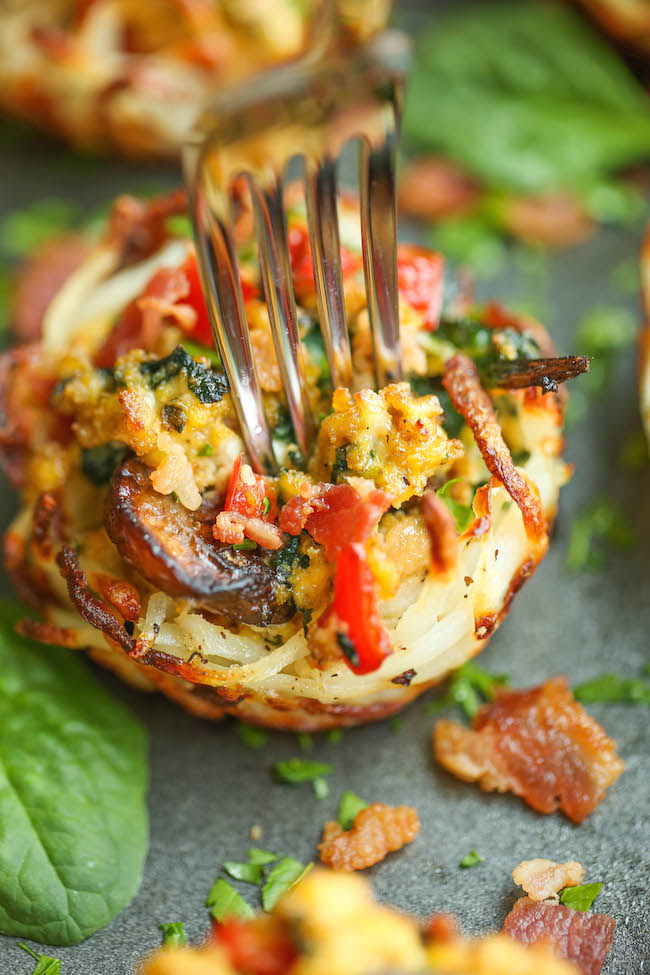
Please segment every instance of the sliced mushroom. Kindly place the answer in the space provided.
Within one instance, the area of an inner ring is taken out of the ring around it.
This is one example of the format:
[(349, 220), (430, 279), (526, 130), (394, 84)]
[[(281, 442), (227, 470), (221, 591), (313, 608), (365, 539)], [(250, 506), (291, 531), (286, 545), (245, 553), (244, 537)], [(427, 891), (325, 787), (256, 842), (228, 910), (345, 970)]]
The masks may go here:
[(171, 596), (195, 600), (199, 607), (244, 623), (263, 625), (285, 622), (294, 612), (292, 601), (280, 603), (278, 599), (278, 580), (273, 570), (258, 552), (236, 551), (231, 546), (214, 541), (211, 529), (216, 513), (214, 505), (204, 503), (198, 511), (191, 512), (172, 497), (158, 494), (152, 487), (149, 468), (132, 458), (122, 462), (114, 472), (106, 501), (104, 519), (107, 532), (123, 558), (152, 585)]

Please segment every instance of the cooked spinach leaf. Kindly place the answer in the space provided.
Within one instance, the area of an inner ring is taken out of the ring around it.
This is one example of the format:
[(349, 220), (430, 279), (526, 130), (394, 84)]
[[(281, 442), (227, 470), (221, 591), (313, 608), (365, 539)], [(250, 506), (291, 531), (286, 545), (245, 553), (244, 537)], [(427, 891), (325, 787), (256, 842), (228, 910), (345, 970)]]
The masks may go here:
[(228, 388), (227, 382), (224, 376), (215, 372), (201, 363), (194, 360), (182, 346), (178, 346), (171, 354), (162, 359), (145, 361), (140, 366), (140, 373), (148, 378), (150, 385), (154, 389), (183, 372), (186, 374), (188, 386), (200, 402), (204, 404), (220, 402)]
[(106, 484), (110, 479), (115, 468), (129, 451), (125, 445), (117, 442), (112, 442), (89, 448), (83, 448), (81, 454), (81, 468), (86, 477), (95, 484), (100, 485)]
[(0, 932), (54, 945), (76, 944), (108, 924), (128, 903), (139, 887), (147, 844), (147, 745), (145, 731), (118, 699), (109, 696), (70, 651), (51, 647), (44, 648), (14, 633), (13, 626), (20, 614), (19, 608), (0, 603), (0, 919)]

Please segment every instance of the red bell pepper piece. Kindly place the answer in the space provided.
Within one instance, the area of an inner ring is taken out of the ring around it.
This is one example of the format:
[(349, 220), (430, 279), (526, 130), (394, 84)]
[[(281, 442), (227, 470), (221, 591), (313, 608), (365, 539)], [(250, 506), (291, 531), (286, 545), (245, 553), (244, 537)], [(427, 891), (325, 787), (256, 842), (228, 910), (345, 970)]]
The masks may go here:
[(444, 258), (439, 254), (411, 244), (405, 244), (398, 247), (398, 289), (400, 298), (410, 304), (414, 309), (425, 313), (425, 322), (428, 329), (433, 330), (438, 326), (442, 304), (444, 276)]
[(341, 635), (342, 648), (348, 665), (357, 675), (375, 671), (392, 651), (388, 635), (379, 615), (374, 581), (363, 544), (355, 543), (341, 550), (336, 565), (332, 611), (347, 627), (346, 633)]
[(284, 931), (272, 922), (268, 923), (259, 920), (247, 922), (236, 920), (226, 920), (220, 923), (213, 922), (213, 938), (224, 950), (233, 969), (238, 972), (244, 972), (248, 975), (285, 975), (289, 970), (297, 958), (297, 951)]
[[(289, 253), (294, 287), (298, 296), (315, 292), (315, 287), (311, 250), (308, 232), (305, 227), (297, 226), (291, 226), (288, 232)], [(341, 245), (340, 256), (343, 280), (362, 266), (362, 259), (360, 255), (353, 253)]]
[(262, 475), (254, 473), (249, 465), (243, 463), (241, 454), (235, 461), (227, 489), (224, 507), (225, 511), (235, 511), (248, 517), (256, 517), (271, 523), (275, 521), (278, 513), (276, 494), (273, 488)]
[[(192, 253), (188, 257), (186, 261), (181, 267), (187, 278), (189, 286), (189, 292), (184, 302), (193, 307), (197, 314), (196, 321), (189, 335), (198, 343), (209, 347), (213, 347), (213, 338), (209, 320), (208, 311), (204, 296), (198, 268), (196, 255)], [(242, 278), (241, 283), (243, 297), (245, 301), (258, 296), (259, 292), (256, 286)]]

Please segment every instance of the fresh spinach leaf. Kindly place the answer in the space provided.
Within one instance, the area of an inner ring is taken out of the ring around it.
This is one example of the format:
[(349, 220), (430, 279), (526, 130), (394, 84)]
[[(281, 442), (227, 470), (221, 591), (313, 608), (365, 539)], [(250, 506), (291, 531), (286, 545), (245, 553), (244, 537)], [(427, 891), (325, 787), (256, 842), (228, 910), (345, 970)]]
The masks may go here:
[(139, 887), (147, 844), (147, 740), (143, 729), (121, 702), (108, 695), (70, 651), (41, 646), (15, 634), (12, 627), (21, 614), (19, 608), (0, 603), (0, 932), (54, 945), (77, 944), (106, 925), (127, 905)]
[(565, 888), (560, 895), (560, 903), (579, 911), (588, 911), (591, 906), (603, 887), (603, 882), (599, 883), (594, 883)]

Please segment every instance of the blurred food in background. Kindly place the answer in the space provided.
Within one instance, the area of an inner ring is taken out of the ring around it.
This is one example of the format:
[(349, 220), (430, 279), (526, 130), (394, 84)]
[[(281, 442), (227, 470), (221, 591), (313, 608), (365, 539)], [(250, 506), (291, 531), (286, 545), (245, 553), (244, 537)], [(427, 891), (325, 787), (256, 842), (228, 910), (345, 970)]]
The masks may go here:
[(583, 6), (608, 33), (624, 46), (646, 54), (650, 53), (650, 6), (646, 0), (580, 0)]
[(295, 55), (303, 47), (309, 4), (281, 0), (95, 0), (5, 0), (0, 6), (0, 105), (7, 111), (44, 126), (83, 149), (117, 149), (121, 154), (141, 158), (174, 156), (204, 97), (218, 84), (236, 80), (273, 62)]
[(408, 159), (402, 174), (400, 204), (403, 213), (446, 224), (443, 245), (448, 252), (485, 230), (552, 247), (576, 244), (590, 235), (597, 223), (624, 220), (638, 216), (643, 204), (633, 168), (650, 157), (650, 103), (647, 94), (618, 55), (582, 18), (568, 7), (538, 2), (506, 3), (465, 6), (451, 15), (438, 17), (420, 41), (406, 100), (404, 123), (404, 149)]

